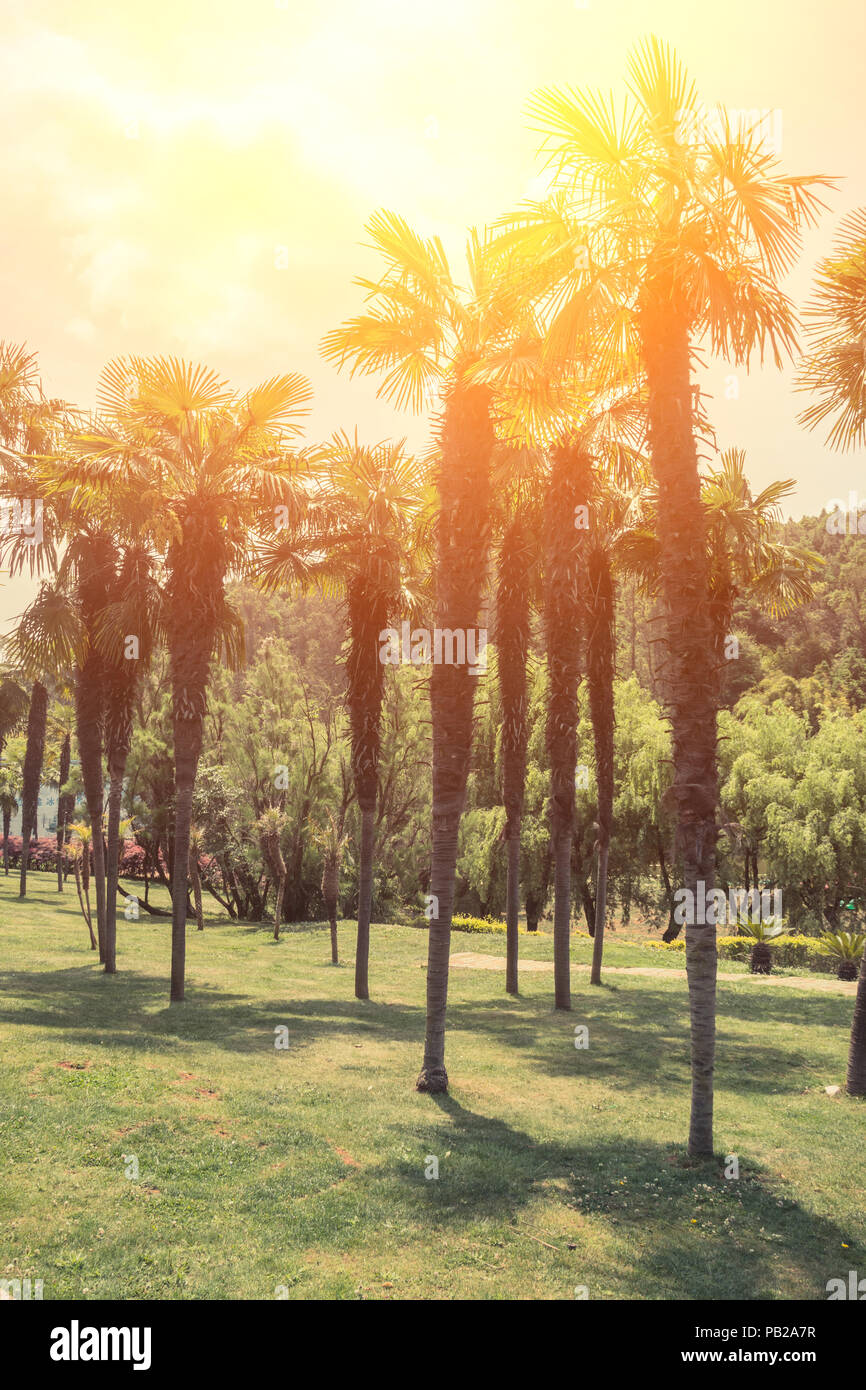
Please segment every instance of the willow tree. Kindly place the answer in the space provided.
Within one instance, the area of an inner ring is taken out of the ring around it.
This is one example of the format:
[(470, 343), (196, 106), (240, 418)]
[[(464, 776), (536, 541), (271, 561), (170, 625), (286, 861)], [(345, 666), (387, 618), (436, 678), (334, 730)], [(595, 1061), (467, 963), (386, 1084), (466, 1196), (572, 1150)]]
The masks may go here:
[(312, 393), (306, 380), (297, 374), (276, 377), (244, 394), (235, 392), (209, 368), (174, 359), (133, 357), (114, 360), (103, 372), (98, 395), (99, 419), (71, 439), (65, 482), (97, 495), (110, 494), (126, 515), (137, 500), (139, 539), (160, 551), (164, 572), (163, 622), (169, 653), (174, 744), (175, 816), (173, 849), (171, 1003), (184, 1000), (189, 848), (193, 793), (201, 748), (211, 659), (220, 652), (234, 666), (244, 658), (241, 618), (225, 597), (228, 577), (251, 574), (256, 536), (303, 512), (308, 494), (292, 447)]
[[(695, 351), (703, 344), (737, 364), (748, 362), (753, 350), (768, 351), (779, 366), (795, 347), (795, 314), (778, 283), (800, 250), (802, 226), (815, 220), (823, 178), (785, 176), (757, 130), (734, 124), (723, 110), (707, 121), (695, 87), (670, 47), (651, 37), (636, 48), (628, 64), (628, 95), (624, 102), (592, 92), (546, 90), (534, 99), (531, 111), (542, 129), (556, 187), (552, 198), (513, 219), (525, 242), (557, 272), (550, 294), (549, 355), (573, 355), (575, 340), (593, 333), (597, 374), (603, 378), (623, 359), (639, 358), (646, 373), (651, 464), (658, 484), (667, 684), (674, 745), (673, 799), (686, 889), (696, 902), (698, 882), (712, 888), (717, 831), (716, 706), (717, 678), (704, 510), (701, 506), (696, 439), (696, 400), (691, 375)], [(697, 922), (687, 925), (686, 964), (689, 984), (692, 1061), (691, 1155), (711, 1154), (717, 957), (714, 928)], [(573, 253), (567, 270), (560, 267), (565, 251)]]
[(434, 649), (430, 688), (433, 735), (432, 857), (427, 982), (427, 1020), (424, 1056), (416, 1088), (436, 1093), (448, 1090), (444, 1056), (451, 925), (459, 832), (470, 762), (478, 665), (469, 661), (468, 645), (480, 642), (478, 625), (486, 595), (490, 532), (490, 474), (495, 442), (492, 389), (473, 377), (473, 370), (503, 327), (504, 315), (479, 237), (472, 233), (467, 248), (469, 291), (464, 296), (455, 281), (439, 238), (423, 239), (398, 215), (381, 211), (366, 228), (386, 267), (377, 281), (362, 280), (369, 308), (325, 337), (322, 350), (328, 359), (355, 371), (383, 374), (379, 392), (401, 406), (419, 408), (437, 390), (442, 408), (437, 424), (437, 460), (434, 474), (439, 503), (435, 526), (434, 594), (437, 628), (464, 647), (463, 660), (437, 660)]
[[(820, 262), (813, 299), (806, 310), (808, 350), (799, 374), (798, 387), (816, 396), (816, 400), (800, 415), (801, 422), (811, 428), (830, 422), (828, 441), (835, 448), (846, 449), (866, 443), (866, 208), (860, 208), (844, 220), (831, 254)], [(851, 1095), (866, 1095), (866, 952), (861, 961), (848, 1060), (847, 1089)]]

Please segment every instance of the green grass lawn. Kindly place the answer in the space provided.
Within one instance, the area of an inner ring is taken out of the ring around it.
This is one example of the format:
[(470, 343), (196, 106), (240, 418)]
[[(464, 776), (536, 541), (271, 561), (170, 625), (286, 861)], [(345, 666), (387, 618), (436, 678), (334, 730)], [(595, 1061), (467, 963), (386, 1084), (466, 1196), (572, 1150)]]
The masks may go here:
[[(267, 928), (215, 919), (188, 934), (188, 1000), (168, 1006), (169, 926), (166, 920), (119, 921), (119, 975), (106, 978), (95, 965), (71, 881), (62, 900), (50, 876), (36, 873), (26, 902), (17, 898), (17, 877), (0, 878), (0, 1277), (42, 1279), (45, 1299), (81, 1298), (296, 1298), (572, 1298), (583, 1285), (591, 1298), (824, 1299), (827, 1279), (866, 1269), (862, 1101), (825, 1095), (824, 1086), (843, 1081), (852, 998), (736, 981), (719, 985), (716, 1160), (695, 1165), (683, 1155), (688, 1113), (687, 1005), (683, 980), (616, 975), (600, 990), (575, 971), (572, 1014), (553, 1013), (551, 973), (525, 973), (519, 999), (508, 999), (498, 972), (461, 969), (452, 971), (447, 1058), (452, 1093), (439, 1099), (414, 1093), (423, 1040), (426, 939), (422, 930), (378, 925), (372, 932), (370, 1003), (353, 999), (352, 924), (340, 924), (342, 967), (330, 966), (327, 927), (292, 928), (275, 944)], [(454, 934), (453, 951), (503, 953), (502, 938)], [(648, 952), (611, 941), (611, 964), (647, 963)], [(520, 938), (526, 957), (552, 959), (551, 937)], [(738, 1154), (740, 1179), (723, 1177), (727, 1154)], [(589, 1049), (574, 1047), (576, 1024), (589, 1026)], [(288, 1049), (274, 1048), (279, 1026), (288, 1027)], [(586, 941), (576, 940), (574, 959), (589, 960)], [(430, 1155), (438, 1159), (439, 1179), (426, 1178)]]

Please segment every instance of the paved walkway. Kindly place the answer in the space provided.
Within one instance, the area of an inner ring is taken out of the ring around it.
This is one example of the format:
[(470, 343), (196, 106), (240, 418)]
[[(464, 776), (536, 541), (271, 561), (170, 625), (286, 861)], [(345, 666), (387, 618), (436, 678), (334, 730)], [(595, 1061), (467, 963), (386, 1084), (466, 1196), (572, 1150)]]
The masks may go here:
[[(720, 971), (717, 978), (721, 981), (752, 982), (756, 984), (850, 995), (856, 994), (857, 983), (816, 975), (803, 977), (775, 975), (764, 976)], [(450, 956), (451, 965), (458, 968), (481, 969), (505, 971), (506, 958), (478, 953), (464, 952)], [(603, 974), (635, 975), (656, 978), (686, 979), (686, 969), (658, 967), (619, 967), (603, 965)], [(519, 961), (519, 972), (553, 972), (553, 963), (527, 959)], [(572, 963), (571, 970), (589, 971), (590, 966)]]

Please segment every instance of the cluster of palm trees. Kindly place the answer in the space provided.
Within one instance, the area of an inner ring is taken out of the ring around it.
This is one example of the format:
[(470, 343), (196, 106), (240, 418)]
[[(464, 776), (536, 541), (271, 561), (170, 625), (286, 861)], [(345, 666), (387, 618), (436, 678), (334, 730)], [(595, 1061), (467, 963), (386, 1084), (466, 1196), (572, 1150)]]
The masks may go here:
[[(380, 377), (379, 393), (402, 408), (435, 407), (435, 437), (428, 457), (413, 459), (401, 441), (368, 446), (341, 432), (321, 448), (298, 444), (311, 387), (299, 375), (277, 377), (241, 395), (208, 369), (172, 359), (121, 358), (106, 368), (92, 419), (40, 399), (22, 352), (7, 348), (0, 374), (5, 490), (44, 501), (46, 527), (40, 544), (5, 538), (10, 567), (47, 575), (13, 639), (11, 658), (38, 683), (45, 672), (71, 673), (83, 779), (91, 825), (102, 826), (104, 771), (109, 782), (107, 838), (93, 837), (98, 946), (107, 972), (115, 971), (117, 872), (121, 797), (137, 682), (157, 643), (170, 652), (175, 771), (171, 1000), (182, 1001), (192, 808), (211, 661), (241, 661), (243, 629), (225, 594), (231, 576), (252, 578), (267, 590), (321, 582), (344, 596), (348, 622), (347, 700), (361, 836), (355, 995), (367, 999), (383, 685), (379, 635), (400, 616), (432, 616), (438, 629), (467, 633), (493, 619), (501, 700), (507, 891), (507, 991), (517, 992), (520, 839), (527, 747), (527, 669), (538, 614), (546, 663), (556, 1008), (570, 1008), (569, 949), (578, 688), (585, 676), (595, 741), (598, 881), (592, 984), (600, 984), (613, 804), (614, 615), (618, 577), (626, 575), (656, 597), (663, 622), (664, 682), (673, 730), (677, 855), (686, 889), (713, 888), (717, 826), (716, 728), (718, 672), (737, 594), (745, 585), (778, 613), (806, 597), (816, 557), (772, 538), (786, 482), (753, 497), (738, 452), (701, 476), (700, 448), (712, 435), (691, 371), (702, 347), (740, 363), (768, 350), (778, 365), (796, 350), (796, 313), (779, 285), (832, 180), (786, 176), (755, 134), (721, 123), (726, 134), (683, 142), (684, 113), (699, 110), (697, 93), (673, 51), (651, 38), (630, 57), (625, 103), (596, 93), (545, 91), (533, 103), (551, 174), (549, 194), (468, 240), (465, 287), (453, 273), (440, 240), (421, 237), (396, 213), (378, 212), (365, 229), (383, 264), (378, 280), (362, 280), (364, 310), (325, 337), (321, 351), (332, 364)], [(466, 663), (433, 662), (430, 677), (433, 783), (426, 1037), (418, 1090), (446, 1090), (445, 1037), (452, 906), (478, 681)], [(805, 424), (842, 412), (834, 443), (863, 436), (863, 253), (866, 225), (849, 225), (849, 263), (824, 266), (807, 388), (825, 395)], [(715, 929), (698, 923), (685, 928), (693, 1071), (690, 1154), (711, 1154), (716, 972)], [(280, 887), (285, 879), (278, 791), (258, 823), (264, 858)], [(866, 1093), (866, 986), (862, 973), (848, 1086)], [(329, 903), (342, 847), (342, 820), (325, 829)], [(860, 359), (847, 345), (859, 331)]]

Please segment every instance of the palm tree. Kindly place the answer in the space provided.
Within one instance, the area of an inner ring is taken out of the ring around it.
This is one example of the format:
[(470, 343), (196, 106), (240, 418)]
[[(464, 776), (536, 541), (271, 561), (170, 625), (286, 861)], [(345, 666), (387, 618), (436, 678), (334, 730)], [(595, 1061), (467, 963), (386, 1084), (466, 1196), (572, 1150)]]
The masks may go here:
[(864, 347), (864, 324), (866, 320), (866, 208), (861, 208), (843, 220), (832, 253), (819, 264), (814, 298), (805, 311), (807, 351), (798, 376), (797, 389), (817, 395), (818, 399), (801, 413), (799, 421), (811, 429), (833, 418), (827, 441), (834, 448), (848, 449), (866, 443), (866, 351)]
[(70, 440), (65, 481), (92, 493), (108, 493), (126, 517), (139, 509), (138, 537), (164, 552), (164, 622), (170, 658), (175, 774), (175, 815), (173, 852), (171, 1002), (182, 1002), (185, 994), (185, 935), (192, 798), (202, 741), (210, 662), (219, 649), (234, 666), (243, 660), (242, 623), (224, 594), (227, 576), (252, 572), (251, 548), (256, 531), (272, 531), (285, 519), (292, 522), (302, 515), (308, 501), (301, 470), (290, 449), (311, 396), (308, 382), (297, 374), (277, 377), (240, 396), (211, 370), (177, 359), (118, 358), (104, 370), (99, 391), (100, 419)]
[(548, 490), (545, 619), (549, 687), (546, 732), (546, 742), (550, 765), (550, 798), (549, 807), (554, 875), (554, 966), (555, 1008), (570, 1010), (570, 977), (571, 861), (572, 856), (577, 755), (577, 694), (580, 672), (580, 633), (583, 626), (581, 572), (586, 529), (576, 524), (588, 511), (591, 488), (592, 460), (580, 436), (553, 447)]
[[(646, 372), (651, 461), (658, 485), (663, 597), (675, 771), (673, 792), (686, 888), (694, 894), (698, 883), (713, 885), (717, 803), (715, 667), (705, 526), (699, 488), (694, 395), (690, 378), (694, 347), (702, 340), (737, 363), (747, 362), (754, 348), (769, 348), (778, 366), (796, 343), (794, 310), (777, 283), (798, 252), (802, 224), (814, 221), (819, 203), (815, 188), (830, 180), (781, 176), (776, 159), (751, 131), (734, 131), (723, 112), (721, 139), (701, 131), (697, 91), (671, 48), (652, 37), (637, 48), (629, 63), (629, 98), (618, 113), (614, 98), (574, 92), (544, 91), (532, 104), (558, 172), (556, 196), (520, 219), (524, 244), (558, 267), (550, 298), (549, 353), (570, 358), (591, 332), (599, 377), (615, 373), (617, 364), (639, 358)], [(687, 927), (686, 964), (689, 984), (692, 1055), (692, 1108), (689, 1153), (711, 1155), (717, 954), (714, 931), (696, 923)], [(563, 271), (560, 257), (568, 249), (581, 251)], [(681, 130), (693, 123), (700, 138), (686, 141)]]
[[(490, 388), (472, 378), (472, 370), (505, 323), (479, 237), (471, 235), (468, 246), (470, 294), (464, 298), (453, 278), (440, 240), (420, 238), (401, 217), (382, 211), (366, 227), (387, 268), (378, 282), (362, 281), (370, 309), (325, 337), (322, 350), (326, 358), (357, 371), (386, 373), (378, 392), (402, 406), (420, 407), (425, 393), (437, 386), (445, 407), (438, 428), (436, 552), (434, 580), (437, 625), (441, 632), (460, 633), (465, 641), (475, 636), (485, 589), (490, 531), (490, 470), (495, 441)], [(451, 924), (459, 831), (471, 754), (474, 700), (477, 679), (466, 660), (461, 665), (434, 661), (431, 678), (433, 748), (432, 867), (430, 885), (433, 914), (428, 927), (427, 1024), (423, 1064), (416, 1084), (418, 1090), (439, 1093), (448, 1090), (444, 1053)]]
[(132, 542), (121, 551), (119, 569), (111, 576), (106, 595), (106, 605), (96, 621), (96, 645), (103, 669), (104, 726), (109, 788), (106, 842), (105, 973), (116, 973), (116, 924), (119, 866), (122, 849), (120, 831), (123, 784), (132, 735), (134, 702), (142, 675), (148, 664), (161, 617), (162, 597), (154, 576), (154, 558), (146, 547)]
[[(382, 634), (403, 612), (417, 607), (411, 586), (404, 577), (418, 544), (417, 523), (427, 500), (427, 474), (423, 466), (405, 452), (405, 441), (364, 446), (342, 432), (317, 456), (320, 489), (316, 496), (321, 534), (307, 537), (307, 550), (319, 549), (318, 562), (311, 560), (311, 572), (346, 597), (349, 633), (346, 698), (349, 711), (354, 785), (361, 816), (355, 991), (356, 998), (369, 999), (369, 941), (372, 904), (374, 844), (385, 666), (380, 659)], [(270, 588), (292, 576), (299, 539), (292, 537), (267, 549), (261, 569), (264, 586)], [(289, 574), (285, 573), (284, 558), (289, 560)]]
[[(799, 373), (798, 388), (816, 394), (818, 399), (800, 415), (801, 422), (811, 428), (829, 419), (834, 420), (827, 439), (834, 448), (846, 449), (866, 442), (866, 351), (863, 344), (866, 319), (866, 209), (859, 209), (843, 221), (833, 252), (819, 264), (815, 296), (807, 311), (808, 353)], [(846, 1087), (850, 1095), (866, 1095), (866, 952), (862, 958), (850, 1040)]]

